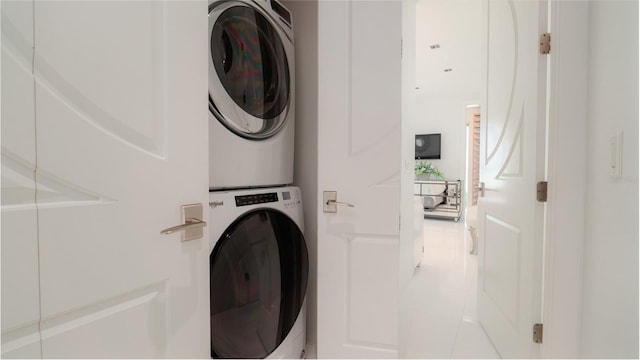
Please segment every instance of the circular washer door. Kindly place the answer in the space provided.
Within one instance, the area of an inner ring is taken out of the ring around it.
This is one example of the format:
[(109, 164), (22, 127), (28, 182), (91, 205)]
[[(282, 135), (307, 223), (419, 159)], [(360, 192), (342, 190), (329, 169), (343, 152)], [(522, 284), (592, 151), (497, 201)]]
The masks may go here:
[(276, 349), (284, 340), (292, 328), (299, 314), (305, 297), (308, 273), (308, 257), (306, 244), (299, 228), (289, 217), (279, 211), (268, 209), (259, 209), (245, 214), (234, 222), (220, 238), (210, 256), (210, 304), (211, 326), (211, 358), (264, 358)]
[(221, 2), (209, 5), (209, 32), (210, 36), (209, 67), (209, 107), (214, 116), (228, 129), (242, 137), (255, 140), (265, 139), (274, 135), (285, 125), (291, 100), (291, 77), (288, 58), (293, 56), (292, 49), (285, 48), (282, 41), (291, 42), (267, 14), (262, 9), (240, 2)]

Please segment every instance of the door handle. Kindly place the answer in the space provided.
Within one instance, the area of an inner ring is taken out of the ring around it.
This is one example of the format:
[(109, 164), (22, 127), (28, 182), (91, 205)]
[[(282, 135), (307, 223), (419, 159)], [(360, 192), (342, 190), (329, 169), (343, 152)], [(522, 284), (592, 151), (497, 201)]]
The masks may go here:
[(475, 187), (475, 190), (479, 191), (481, 197), (484, 197), (485, 193), (485, 183), (483, 182), (479, 182), (477, 187)]
[(353, 204), (344, 202), (340, 202), (333, 200), (329, 200), (325, 203), (328, 205), (335, 205), (346, 206), (354, 208), (356, 206)]
[(345, 206), (353, 208), (356, 206), (350, 203), (337, 201), (337, 191), (323, 191), (323, 213), (337, 213), (337, 206)]
[(198, 239), (204, 236), (203, 228), (207, 226), (206, 222), (202, 220), (203, 214), (203, 204), (190, 204), (181, 206), (182, 220), (182, 224), (164, 229), (159, 233), (162, 235), (167, 235), (182, 231), (181, 240), (186, 241)]
[(166, 235), (181, 231), (185, 231), (191, 229), (202, 227), (206, 227), (207, 223), (199, 219), (195, 218), (186, 218), (184, 224), (179, 225), (168, 228), (161, 231), (161, 235)]

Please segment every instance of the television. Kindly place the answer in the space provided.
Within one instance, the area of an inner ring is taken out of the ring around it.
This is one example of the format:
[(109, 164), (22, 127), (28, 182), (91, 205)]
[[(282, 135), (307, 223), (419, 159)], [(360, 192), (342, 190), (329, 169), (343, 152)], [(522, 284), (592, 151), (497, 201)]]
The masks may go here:
[(441, 159), (441, 134), (423, 134), (415, 136), (415, 160), (428, 159)]

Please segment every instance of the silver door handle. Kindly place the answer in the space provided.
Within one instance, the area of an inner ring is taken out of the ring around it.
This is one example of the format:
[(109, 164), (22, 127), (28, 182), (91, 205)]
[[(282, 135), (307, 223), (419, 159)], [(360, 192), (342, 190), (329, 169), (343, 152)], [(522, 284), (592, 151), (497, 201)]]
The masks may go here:
[(337, 205), (344, 206), (353, 208), (356, 206), (350, 203), (342, 202), (337, 201), (337, 191), (323, 191), (323, 213), (337, 213)]
[(353, 204), (344, 202), (340, 202), (333, 200), (329, 200), (325, 203), (328, 205), (335, 205), (346, 206), (354, 208), (356, 206)]
[(186, 218), (184, 224), (179, 225), (175, 226), (165, 229), (160, 232), (161, 235), (166, 235), (181, 231), (185, 231), (191, 229), (203, 227), (207, 226), (206, 222), (196, 218)]
[(479, 191), (481, 197), (484, 197), (485, 193), (485, 183), (483, 182), (479, 182), (477, 187), (475, 187), (475, 190)]
[(204, 234), (203, 228), (207, 226), (207, 222), (200, 220), (204, 217), (203, 211), (203, 207), (201, 203), (195, 203), (197, 204), (181, 205), (181, 216), (180, 218), (183, 224), (175, 226), (165, 229), (160, 232), (161, 235), (168, 235), (177, 232), (181, 232), (181, 241), (188, 241), (203, 238)]

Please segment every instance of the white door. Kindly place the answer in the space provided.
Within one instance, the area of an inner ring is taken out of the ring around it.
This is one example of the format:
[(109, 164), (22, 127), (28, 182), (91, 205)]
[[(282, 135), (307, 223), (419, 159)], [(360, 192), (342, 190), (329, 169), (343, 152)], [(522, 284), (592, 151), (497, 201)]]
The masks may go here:
[[(209, 352), (208, 251), (207, 230), (201, 239), (181, 242), (180, 234), (160, 235), (160, 230), (182, 223), (180, 204), (207, 203), (207, 109), (205, 96), (207, 89), (206, 45), (207, 31), (206, 2), (135, 2), (35, 2), (29, 19), (33, 19), (35, 43), (34, 72), (28, 84), (35, 88), (35, 157), (28, 166), (36, 168), (36, 189), (40, 301), (39, 322), (42, 357), (207, 357)], [(27, 85), (27, 76), (15, 80), (17, 85)], [(18, 118), (4, 118), (2, 123), (22, 121)], [(208, 218), (206, 205), (202, 217)]]
[(39, 298), (38, 246), (37, 233), (37, 212), (35, 204), (35, 137), (34, 88), (32, 74), (33, 48), (33, 2), (14, 2), (0, 1), (2, 37), (1, 74), (2, 116), (1, 127), (2, 162), (1, 175), (2, 199), (1, 228), (1, 288), (2, 357), (16, 357), (35, 358), (40, 357), (39, 331), (38, 327), (40, 303)]
[(483, 110), (481, 132), (481, 180), (485, 185), (485, 192), (478, 205), (479, 241), (478, 317), (501, 356), (507, 358), (519, 357), (534, 358), (540, 356), (540, 345), (533, 342), (532, 333), (533, 324), (541, 321), (542, 245), (544, 205), (536, 201), (536, 182), (544, 179), (545, 100), (546, 58), (539, 53), (538, 41), (546, 26), (546, 1), (533, 1), (489, 0), (486, 22), (488, 28), (486, 94)]
[[(400, 195), (401, 87), (400, 51), (402, 6), (400, 1), (320, 1), (318, 7), (319, 38), (318, 169), (318, 273), (318, 358), (371, 358), (386, 357), (397, 358), (398, 306), (398, 262)], [(337, 201), (352, 203), (355, 207), (337, 206), (337, 213), (323, 213), (323, 190), (337, 192)]]

